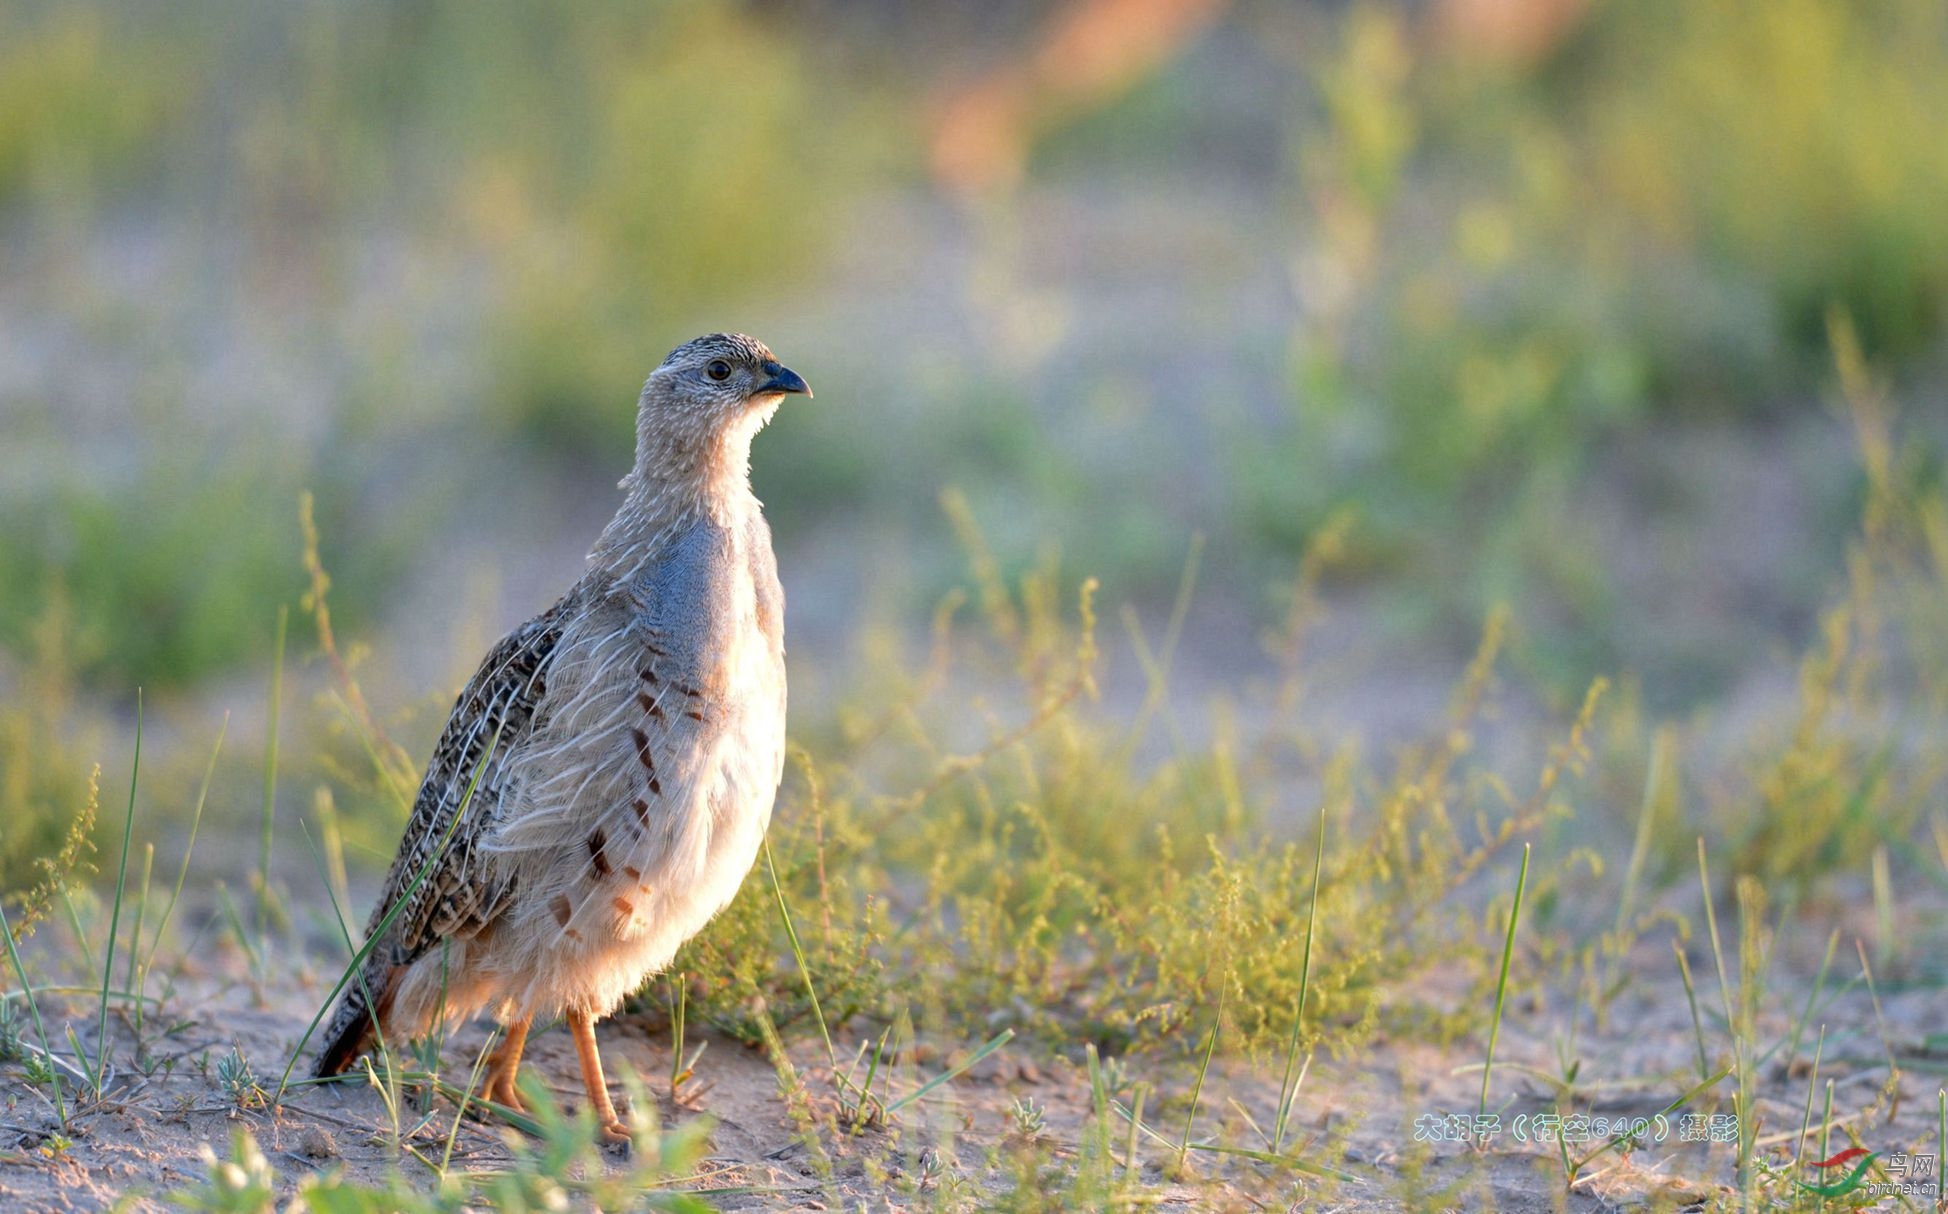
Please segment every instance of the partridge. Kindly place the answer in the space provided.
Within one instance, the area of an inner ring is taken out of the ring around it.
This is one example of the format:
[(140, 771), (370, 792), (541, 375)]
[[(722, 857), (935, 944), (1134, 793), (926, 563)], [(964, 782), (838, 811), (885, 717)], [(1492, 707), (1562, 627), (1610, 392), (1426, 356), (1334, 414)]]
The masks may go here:
[(623, 502), (589, 554), (584, 575), (562, 598), (495, 644), (458, 698), (435, 749), (366, 935), (378, 937), (330, 1019), (316, 1074), (339, 1075), (381, 1035), (396, 1042), (489, 1010), (506, 1029), (488, 1064), (486, 1098), (519, 1109), (514, 1080), (530, 1026), (564, 1017), (577, 1047), (582, 1078), (606, 1137), (627, 1139), (607, 1090), (593, 1027), (730, 901), (756, 858), (783, 770), (786, 712), (782, 595), (767, 524), (748, 480), (751, 441), (788, 395), (812, 395), (806, 382), (751, 336), (719, 332), (679, 345), (649, 377), (638, 402), (634, 469), (622, 480)]

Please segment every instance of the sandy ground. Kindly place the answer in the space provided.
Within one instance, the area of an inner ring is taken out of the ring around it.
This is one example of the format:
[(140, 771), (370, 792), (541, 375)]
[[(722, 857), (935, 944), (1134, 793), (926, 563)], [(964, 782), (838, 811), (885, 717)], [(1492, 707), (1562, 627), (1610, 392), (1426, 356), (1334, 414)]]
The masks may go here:
[[(1490, 1105), (1501, 1127), (1482, 1147), (1450, 1140), (1445, 1115), (1477, 1112), (1482, 1044), (1376, 1039), (1343, 1060), (1321, 1052), (1297, 1101), (1292, 1139), (1301, 1159), (1343, 1172), (1343, 1181), (1296, 1175), (1238, 1157), (1194, 1151), (1190, 1177), (1173, 1179), (1173, 1150), (1139, 1137), (1135, 1171), (1148, 1200), (1163, 1208), (1570, 1210), (1695, 1207), (1732, 1195), (1733, 1148), (1721, 1142), (1687, 1143), (1676, 1112), (1638, 1150), (1600, 1154), (1567, 1190), (1558, 1148), (1536, 1141), (1535, 1118), (1559, 1109), (1595, 1118), (1653, 1118), (1698, 1078), (1698, 1045), (1681, 985), (1653, 976), (1673, 966), (1661, 940), (1632, 955), (1640, 975), (1600, 1029), (1587, 1020), (1565, 1045), (1572, 1009), (1532, 997), (1511, 1008), (1498, 1051)], [(318, 997), (300, 967), (257, 997), (249, 982), (195, 974), (146, 1019), (140, 1068), (129, 1018), (111, 1016), (118, 1065), (104, 1098), (71, 1111), (65, 1150), (45, 1092), (22, 1084), (17, 1066), (0, 1085), (0, 1207), (10, 1211), (101, 1210), (126, 1197), (137, 1210), (166, 1208), (166, 1194), (203, 1179), (205, 1146), (224, 1154), (236, 1127), (251, 1130), (287, 1188), (319, 1168), (375, 1180), (398, 1168), (417, 1184), (434, 1182), (426, 1165), (395, 1150), (381, 1094), (363, 1083), (293, 1090), (279, 1109), (238, 1102), (218, 1081), (218, 1063), (235, 1046), (272, 1088)], [(601, 1041), (613, 1074), (626, 1067), (648, 1077), (663, 1125), (707, 1124), (705, 1163), (685, 1187), (713, 1190), (712, 1203), (727, 1209), (917, 1208), (958, 1187), (969, 1196), (1002, 1192), (1023, 1139), (1010, 1107), (1030, 1099), (1045, 1112), (1039, 1142), (1059, 1165), (1075, 1160), (1092, 1106), (1084, 1062), (1028, 1043), (1011, 1043), (883, 1126), (850, 1140), (822, 1135), (829, 1176), (793, 1121), (771, 1058), (729, 1040), (712, 1038), (679, 1105), (669, 1100), (670, 1034), (646, 1014), (622, 1014), (603, 1026)], [(1787, 1046), (1818, 960), (1785, 948), (1760, 1022), (1759, 1157), (1789, 1161), (1811, 1085), (1834, 1081), (1831, 1151), (1859, 1142), (1872, 1150), (1938, 1157), (1936, 1102), (1948, 1056), (1931, 990), (1883, 982), (1881, 1014), (1842, 956), (1792, 1058)], [(1221, 1061), (1205, 1089), (1194, 1139), (1258, 1149), (1245, 1117), (1269, 1127), (1276, 1104), (1279, 1059)], [(1185, 1057), (1145, 1054), (1119, 1061), (1123, 1078), (1152, 1084), (1146, 1119), (1163, 1139), (1178, 1141), (1194, 1063)], [(572, 1044), (559, 1025), (532, 1038), (526, 1066), (573, 1108), (581, 1103)], [(468, 1120), (461, 1123), (451, 1167), (464, 1173), (506, 1166), (511, 1128)], [(794, 1032), (789, 1052), (817, 1108), (831, 1109), (832, 1075), (815, 1036)], [(954, 1062), (959, 1043), (936, 1050), (925, 1040), (893, 1070), (892, 1095), (906, 1093)], [(94, 1005), (50, 1000), (45, 1011), (92, 1048)], [(439, 1102), (411, 1141), (436, 1158), (452, 1125), (450, 1105)], [(475, 1024), (448, 1041), (445, 1065), (462, 1078), (486, 1037)], [(1731, 1086), (1725, 1083), (1686, 1110), (1720, 1118), (1731, 1112)], [(1562, 1056), (1583, 1060), (1574, 1097), (1557, 1104)], [(1703, 1017), (1712, 1067), (1728, 1050), (1722, 1020)], [(841, 1031), (840, 1054), (850, 1057), (868, 1024)], [(1818, 1029), (1826, 1031), (1817, 1082), (1809, 1067)], [(1819, 1103), (1805, 1160), (1818, 1158)], [(1716, 984), (1700, 973), (1700, 1000), (1716, 1000)], [(1602, 1138), (1571, 1145), (1572, 1157), (1589, 1154)], [(1119, 1162), (1128, 1126), (1118, 1121)]]

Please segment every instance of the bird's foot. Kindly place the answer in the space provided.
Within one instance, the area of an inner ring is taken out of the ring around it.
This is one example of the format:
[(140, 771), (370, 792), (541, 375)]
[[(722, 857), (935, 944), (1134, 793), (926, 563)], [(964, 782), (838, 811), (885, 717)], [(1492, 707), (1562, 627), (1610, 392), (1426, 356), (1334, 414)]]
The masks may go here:
[(482, 1094), (484, 1099), (518, 1114), (525, 1114), (527, 1110), (515, 1087), (514, 1082), (510, 1078), (503, 1082), (491, 1081)]
[(517, 1082), (521, 1058), (531, 1022), (531, 1016), (525, 1016), (506, 1025), (506, 1034), (491, 1055), (483, 1095), (485, 1099), (517, 1113), (525, 1114), (527, 1110), (517, 1091)]
[(603, 1139), (611, 1143), (629, 1143), (633, 1137), (618, 1115), (607, 1089), (593, 1027), (594, 1018), (588, 1011), (569, 1008), (566, 1014), (577, 1048), (584, 1084)]

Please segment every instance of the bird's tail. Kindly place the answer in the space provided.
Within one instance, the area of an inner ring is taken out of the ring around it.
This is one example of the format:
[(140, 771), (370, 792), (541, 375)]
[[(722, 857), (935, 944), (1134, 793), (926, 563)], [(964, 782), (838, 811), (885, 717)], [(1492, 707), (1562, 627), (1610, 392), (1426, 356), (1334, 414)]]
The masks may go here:
[(379, 968), (367, 962), (347, 987), (327, 1029), (324, 1046), (318, 1056), (314, 1073), (319, 1078), (333, 1077), (346, 1071), (358, 1057), (373, 1045), (389, 1007), (396, 986), (397, 970), (387, 974), (374, 973)]

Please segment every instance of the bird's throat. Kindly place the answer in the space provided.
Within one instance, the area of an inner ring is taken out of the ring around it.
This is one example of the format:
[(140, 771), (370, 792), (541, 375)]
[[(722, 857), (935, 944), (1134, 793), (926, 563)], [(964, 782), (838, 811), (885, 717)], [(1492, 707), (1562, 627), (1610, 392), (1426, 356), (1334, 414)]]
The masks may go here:
[(640, 564), (668, 535), (693, 519), (707, 517), (726, 527), (738, 523), (759, 507), (748, 480), (752, 440), (775, 411), (775, 402), (711, 429), (639, 426), (637, 463), (621, 483), (625, 499), (588, 556), (591, 564), (621, 573)]

